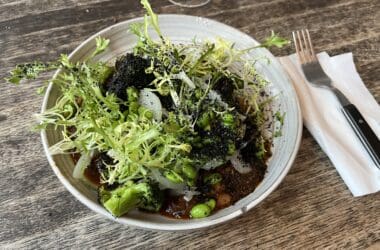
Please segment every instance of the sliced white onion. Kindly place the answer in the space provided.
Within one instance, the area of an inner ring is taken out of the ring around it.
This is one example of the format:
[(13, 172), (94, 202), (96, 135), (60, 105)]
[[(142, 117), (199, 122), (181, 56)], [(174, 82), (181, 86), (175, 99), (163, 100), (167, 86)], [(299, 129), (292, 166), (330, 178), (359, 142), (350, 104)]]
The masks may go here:
[(168, 117), (169, 116), (169, 112), (164, 108), (162, 108), (162, 114), (164, 117)]
[(213, 159), (211, 160), (201, 167), (201, 168), (205, 170), (209, 170), (217, 167), (225, 163), (226, 162), (222, 159)]
[(162, 119), (162, 106), (159, 97), (148, 89), (145, 88), (141, 90), (139, 96), (139, 104), (144, 107), (148, 109), (153, 112), (153, 117), (156, 121), (160, 122)]
[(159, 186), (161, 190), (166, 189), (171, 189), (175, 194), (180, 195), (178, 194), (183, 194), (185, 187), (185, 183), (181, 183), (177, 184), (170, 181), (163, 176), (162, 175), (158, 169), (152, 169), (151, 172), (152, 172), (152, 176), (159, 184)]
[(244, 137), (246, 133), (247, 127), (247, 126), (245, 123), (243, 124), (239, 127), (237, 131), (238, 133), (239, 138), (244, 138)]
[(242, 157), (239, 151), (238, 150), (235, 154), (228, 158), (230, 161), (235, 170), (242, 174), (244, 174), (248, 173), (253, 170), (252, 169), (250, 165), (242, 160)]
[(176, 107), (178, 107), (180, 103), (180, 100), (178, 95), (176, 91), (172, 89), (170, 90), (170, 94), (172, 98), (173, 102)]
[(192, 188), (189, 190), (184, 191), (184, 195), (183, 197), (185, 201), (190, 202), (188, 201), (192, 200), (193, 197), (200, 194), (200, 192), (199, 191), (195, 191), (195, 188)]
[(245, 121), (247, 117), (248, 116), (243, 115), (239, 113), (238, 112), (238, 116), (241, 121)]
[(215, 101), (224, 108), (227, 109), (231, 109), (231, 110), (235, 108), (229, 107), (229, 105), (225, 102), (223, 101), (219, 93), (218, 93), (214, 90), (210, 90), (208, 94), (208, 98), (209, 96), (210, 100)]
[(191, 89), (195, 89), (195, 85), (194, 83), (187, 75), (184, 71), (182, 71), (179, 73), (174, 75), (173, 78), (173, 79), (177, 79), (181, 80), (187, 84)]
[(91, 152), (87, 153), (82, 153), (81, 157), (80, 157), (75, 166), (73, 172), (73, 177), (77, 179), (79, 179), (86, 180), (84, 176), (85, 169), (90, 165), (92, 157), (93, 157), (94, 153), (92, 150)]

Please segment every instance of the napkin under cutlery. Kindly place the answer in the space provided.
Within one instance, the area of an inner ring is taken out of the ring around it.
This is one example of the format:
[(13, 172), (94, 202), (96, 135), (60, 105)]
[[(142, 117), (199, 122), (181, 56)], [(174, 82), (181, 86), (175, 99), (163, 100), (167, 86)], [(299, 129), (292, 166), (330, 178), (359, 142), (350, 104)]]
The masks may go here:
[[(313, 87), (305, 78), (298, 60), (297, 56), (295, 54), (288, 56), (280, 57), (279, 60), (288, 74), (296, 90), (300, 103), (304, 124), (328, 156), (338, 172), (354, 196), (360, 196), (376, 192), (380, 190), (380, 169), (377, 168), (359, 140), (341, 111), (341, 106), (333, 93), (326, 89)], [(353, 59), (352, 52), (331, 57), (325, 52), (317, 54), (320, 63), (325, 72), (332, 80), (336, 88), (343, 92), (346, 96), (359, 110), (373, 130), (376, 135), (380, 138), (380, 106), (365, 86), (356, 69)]]

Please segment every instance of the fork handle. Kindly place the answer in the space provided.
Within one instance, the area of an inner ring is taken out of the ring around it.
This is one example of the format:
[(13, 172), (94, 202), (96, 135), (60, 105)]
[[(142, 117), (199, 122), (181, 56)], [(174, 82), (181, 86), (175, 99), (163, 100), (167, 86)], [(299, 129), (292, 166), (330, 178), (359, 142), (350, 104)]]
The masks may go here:
[(377, 167), (380, 168), (380, 141), (356, 107), (352, 104), (348, 104), (343, 106), (342, 110), (348, 121), (358, 137), (364, 146), (374, 162)]

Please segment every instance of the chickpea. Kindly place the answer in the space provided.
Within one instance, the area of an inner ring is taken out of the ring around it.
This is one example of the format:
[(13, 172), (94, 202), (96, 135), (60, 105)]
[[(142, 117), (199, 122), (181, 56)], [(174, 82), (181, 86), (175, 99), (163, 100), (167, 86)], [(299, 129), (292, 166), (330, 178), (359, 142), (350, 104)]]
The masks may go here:
[(222, 193), (218, 195), (217, 198), (216, 206), (220, 208), (226, 207), (232, 204), (231, 203), (232, 198), (229, 194), (225, 193)]

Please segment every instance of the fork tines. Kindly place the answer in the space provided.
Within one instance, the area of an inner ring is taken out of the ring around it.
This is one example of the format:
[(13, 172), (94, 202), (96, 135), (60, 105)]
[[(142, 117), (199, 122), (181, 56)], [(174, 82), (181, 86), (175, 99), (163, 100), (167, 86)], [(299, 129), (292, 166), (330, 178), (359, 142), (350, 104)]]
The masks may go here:
[(308, 29), (304, 30), (292, 32), (296, 51), (297, 54), (302, 65), (303, 64), (309, 63), (317, 61), (310, 37), (310, 36)]

